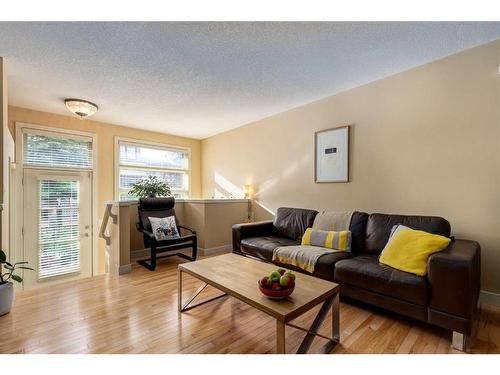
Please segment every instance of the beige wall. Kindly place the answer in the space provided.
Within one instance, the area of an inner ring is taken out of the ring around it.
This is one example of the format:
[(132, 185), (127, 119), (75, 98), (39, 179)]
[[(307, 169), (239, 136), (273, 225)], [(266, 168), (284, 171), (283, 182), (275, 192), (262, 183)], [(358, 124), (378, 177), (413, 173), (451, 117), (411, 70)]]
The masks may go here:
[(206, 204), (205, 209), (205, 229), (203, 248), (209, 249), (227, 245), (232, 243), (232, 225), (238, 223), (243, 223), (247, 221), (248, 211), (248, 203), (238, 203), (216, 203)]
[[(114, 199), (114, 137), (117, 136), (172, 145), (187, 147), (191, 148), (191, 192), (193, 198), (199, 198), (201, 193), (200, 170), (201, 166), (200, 155), (200, 141), (192, 139), (136, 129), (88, 120), (80, 120), (74, 117), (61, 115), (10, 106), (9, 111), (9, 129), (15, 138), (15, 122), (22, 122), (72, 130), (91, 132), (97, 134), (98, 152), (98, 173), (97, 177), (98, 217), (102, 218), (106, 201)], [(100, 255), (99, 260), (100, 272), (104, 271), (104, 240), (99, 240)]]
[[(439, 215), (449, 219), (455, 236), (478, 240), (482, 247), (482, 289), (500, 293), (500, 77), (497, 72), (500, 64), (500, 40), (449, 57), (256, 122), (202, 141), (202, 184), (204, 197), (210, 197), (221, 188), (214, 177), (238, 187), (250, 182), (256, 191), (255, 198), (261, 206), (272, 211), (281, 206), (289, 206), (336, 210), (356, 209), (370, 212)], [(351, 183), (315, 184), (313, 180), (314, 131), (352, 123), (350, 172)]]

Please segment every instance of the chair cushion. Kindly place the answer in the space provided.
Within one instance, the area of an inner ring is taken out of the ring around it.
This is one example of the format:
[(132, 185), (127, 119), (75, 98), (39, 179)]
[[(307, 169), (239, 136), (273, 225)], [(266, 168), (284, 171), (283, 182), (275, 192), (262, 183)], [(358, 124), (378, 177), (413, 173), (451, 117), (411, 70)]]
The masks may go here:
[(287, 238), (276, 236), (265, 236), (263, 237), (251, 237), (241, 240), (240, 248), (242, 253), (270, 262), (272, 262), (273, 250), (278, 247), (283, 246), (300, 245), (299, 241), (297, 241)]
[(334, 280), (339, 283), (343, 283), (391, 297), (407, 301), (418, 305), (427, 306), (427, 278), (397, 270), (379, 263), (377, 256), (371, 255), (361, 255), (353, 258), (339, 261), (335, 265), (335, 274)]
[(163, 210), (168, 209), (172, 209), (175, 205), (175, 198), (173, 197), (157, 197), (155, 198), (140, 198), (139, 201), (139, 207), (142, 209)]
[(299, 241), (308, 227), (312, 227), (315, 217), (318, 212), (314, 210), (280, 207), (277, 211), (274, 220), (274, 230), (276, 235)]
[[(174, 216), (176, 221), (177, 226), (179, 224), (174, 210), (175, 200), (173, 197), (164, 197), (160, 198), (140, 198), (139, 201), (138, 211), (139, 215), (139, 223), (142, 228), (152, 233), (151, 221), (150, 223), (149, 217), (154, 217), (161, 218), (165, 217)], [(180, 232), (179, 227), (177, 232)]]
[(374, 213), (369, 216), (366, 227), (365, 250), (366, 253), (379, 255), (387, 243), (392, 229), (396, 225), (401, 224), (415, 230), (421, 230), (426, 232), (443, 236), (449, 237), (451, 229), (450, 224), (446, 219), (440, 217), (426, 216), (417, 216), (395, 215)]

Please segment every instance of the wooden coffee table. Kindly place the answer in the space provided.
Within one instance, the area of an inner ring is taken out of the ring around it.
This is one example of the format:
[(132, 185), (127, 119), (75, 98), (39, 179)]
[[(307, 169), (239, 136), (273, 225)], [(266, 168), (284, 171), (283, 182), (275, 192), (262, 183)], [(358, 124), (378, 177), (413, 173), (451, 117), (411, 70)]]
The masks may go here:
[[(307, 353), (315, 337), (321, 337), (329, 341), (320, 350), (324, 353), (329, 353), (339, 341), (339, 285), (331, 282), (296, 272), (296, 287), (291, 296), (283, 300), (273, 300), (264, 296), (258, 289), (258, 280), (278, 268), (276, 265), (266, 263), (231, 253), (179, 265), (178, 270), (178, 306), (180, 313), (227, 295), (231, 296), (271, 316), (276, 319), (277, 340), (276, 351), (281, 354), (285, 354), (285, 325), (308, 332), (296, 353)], [(190, 297), (183, 303), (182, 286), (184, 272), (204, 282), (202, 286)], [(301, 327), (291, 323), (292, 320), (310, 310), (321, 302), (323, 304), (309, 329)], [(194, 304), (195, 298), (205, 289), (208, 284), (224, 293)], [(331, 337), (319, 334), (318, 331), (331, 308), (332, 314), (332, 328)]]

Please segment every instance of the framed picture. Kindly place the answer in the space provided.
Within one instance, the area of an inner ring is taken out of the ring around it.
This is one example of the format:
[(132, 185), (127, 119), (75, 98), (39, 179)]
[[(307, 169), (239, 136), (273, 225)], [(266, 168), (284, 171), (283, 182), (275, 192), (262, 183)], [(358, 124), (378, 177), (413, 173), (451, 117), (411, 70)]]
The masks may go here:
[(349, 182), (349, 134), (350, 126), (339, 127), (315, 132), (315, 183), (345, 182)]

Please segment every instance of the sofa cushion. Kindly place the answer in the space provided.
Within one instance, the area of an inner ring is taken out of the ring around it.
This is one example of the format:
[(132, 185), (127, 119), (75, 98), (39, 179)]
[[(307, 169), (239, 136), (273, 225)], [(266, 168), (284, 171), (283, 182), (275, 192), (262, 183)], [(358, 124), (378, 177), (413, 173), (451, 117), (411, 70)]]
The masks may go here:
[(301, 245), (306, 246), (315, 246), (342, 251), (351, 251), (351, 244), (352, 236), (351, 232), (347, 230), (339, 231), (332, 231), (318, 230), (310, 228), (307, 228), (302, 238)]
[[(334, 277), (334, 268), (336, 263), (344, 259), (348, 259), (353, 257), (352, 253), (344, 252), (332, 252), (332, 253), (321, 256), (318, 260), (314, 268), (312, 275), (320, 278), (328, 280), (333, 281)], [(292, 265), (278, 262), (272, 262), (281, 267), (291, 269), (300, 272), (310, 274), (300, 268)]]
[(313, 226), (314, 219), (318, 212), (314, 210), (280, 207), (277, 211), (274, 220), (274, 225), (275, 235), (285, 237), (299, 241), (307, 228)]
[(366, 228), (367, 222), (369, 215), (364, 212), (355, 211), (352, 216), (349, 229), (352, 233), (351, 252), (354, 253), (362, 253), (364, 249), (365, 245)]
[(266, 236), (262, 237), (251, 237), (241, 240), (240, 248), (242, 253), (260, 259), (270, 262), (272, 261), (273, 251), (276, 247), (285, 246), (297, 245), (301, 244), (297, 241), (287, 238), (275, 236)]
[(365, 247), (364, 252), (378, 255), (387, 244), (392, 228), (398, 223), (416, 230), (420, 230), (434, 234), (449, 237), (451, 229), (449, 222), (445, 219), (440, 217), (426, 216), (415, 216), (395, 215), (374, 213), (369, 215), (366, 227)]
[(353, 258), (339, 261), (335, 265), (335, 274), (334, 280), (339, 283), (343, 283), (391, 297), (403, 300), (423, 306), (427, 306), (427, 278), (418, 276), (391, 268), (391, 267), (380, 264), (377, 256), (371, 255), (361, 255)]
[(402, 225), (398, 225), (394, 231), (379, 258), (379, 262), (393, 268), (420, 276), (426, 276), (428, 267), (428, 260), (431, 254), (441, 251), (448, 247), (451, 241), (448, 237), (441, 236), (418, 230), (414, 230)]

